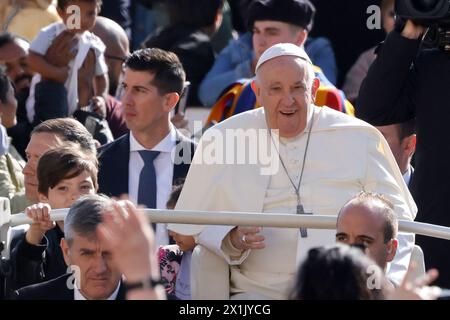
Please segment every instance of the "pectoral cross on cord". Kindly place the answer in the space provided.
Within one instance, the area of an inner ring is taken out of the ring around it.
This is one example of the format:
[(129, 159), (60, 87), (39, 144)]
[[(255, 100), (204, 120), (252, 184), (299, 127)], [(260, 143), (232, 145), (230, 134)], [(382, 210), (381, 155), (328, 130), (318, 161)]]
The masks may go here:
[[(278, 155), (283, 168), (291, 184), (295, 191), (297, 198), (297, 207), (296, 214), (308, 214), (312, 215), (312, 213), (308, 213), (304, 211), (303, 205), (301, 204), (300, 193), (300, 188), (304, 170), (305, 166), (306, 157), (307, 153), (314, 120), (314, 112), (311, 118), (309, 130), (306, 143), (305, 150), (303, 157), (303, 160), (298, 186), (296, 186), (288, 172), (288, 171), (281, 156), (279, 151), (277, 150)], [(302, 227), (300, 229), (300, 234), (302, 238), (307, 238), (307, 229)], [(269, 131), (269, 132), (273, 142), (273, 138), (271, 134), (270, 129)], [(275, 142), (274, 145), (275, 147)]]

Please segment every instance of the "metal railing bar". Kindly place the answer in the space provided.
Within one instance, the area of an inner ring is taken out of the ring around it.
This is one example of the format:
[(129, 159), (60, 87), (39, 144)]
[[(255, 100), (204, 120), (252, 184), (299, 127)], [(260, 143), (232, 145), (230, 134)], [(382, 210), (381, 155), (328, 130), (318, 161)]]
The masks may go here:
[[(202, 225), (253, 226), (287, 228), (298, 228), (303, 227), (317, 229), (334, 229), (336, 225), (336, 216), (315, 215), (304, 215), (268, 213), (228, 212), (224, 211), (216, 212), (175, 210), (143, 209), (149, 220), (155, 223), (164, 223), (187, 224)], [(450, 228), (448, 227), (404, 220), (399, 220), (399, 231), (413, 233), (433, 237), (450, 240)], [(24, 213), (11, 215), (10, 224), (11, 227), (23, 224), (28, 224), (32, 222)], [(51, 213), (51, 220), (56, 221), (63, 220), (69, 209), (54, 209)]]

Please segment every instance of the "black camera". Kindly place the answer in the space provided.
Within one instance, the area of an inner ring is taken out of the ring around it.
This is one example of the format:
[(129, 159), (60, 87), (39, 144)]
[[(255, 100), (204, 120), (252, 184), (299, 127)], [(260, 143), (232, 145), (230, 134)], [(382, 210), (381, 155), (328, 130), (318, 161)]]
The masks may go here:
[(428, 31), (423, 41), (423, 47), (428, 48), (438, 48), (446, 52), (450, 52), (450, 0), (395, 0), (395, 11), (397, 16), (405, 20), (410, 19), (415, 23), (423, 26), (428, 27)]

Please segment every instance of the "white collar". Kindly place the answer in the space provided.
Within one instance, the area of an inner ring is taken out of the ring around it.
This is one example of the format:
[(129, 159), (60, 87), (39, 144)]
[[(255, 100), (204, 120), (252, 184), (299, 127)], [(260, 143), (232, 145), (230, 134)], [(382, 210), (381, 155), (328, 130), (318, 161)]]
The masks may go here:
[(405, 182), (406, 185), (408, 186), (410, 182), (412, 173), (412, 170), (411, 165), (408, 165), (407, 171), (403, 174), (403, 178)]
[[(77, 287), (76, 281), (75, 280), (74, 289), (74, 300), (87, 300), (81, 292)], [(121, 282), (120, 280), (114, 292), (106, 299), (104, 300), (116, 300), (118, 293), (118, 292), (120, 288)]]
[(307, 111), (307, 119), (304, 131), (302, 132), (309, 132), (310, 125), (310, 121), (314, 120), (313, 119), (313, 115), (315, 110), (314, 105), (315, 104), (309, 104)]
[[(172, 124), (170, 124), (170, 132), (154, 147), (151, 150), (155, 151), (171, 153), (176, 143), (177, 138), (177, 134), (176, 130)], [(143, 150), (149, 150), (143, 146), (137, 141), (132, 132), (130, 132), (130, 152), (133, 152)]]

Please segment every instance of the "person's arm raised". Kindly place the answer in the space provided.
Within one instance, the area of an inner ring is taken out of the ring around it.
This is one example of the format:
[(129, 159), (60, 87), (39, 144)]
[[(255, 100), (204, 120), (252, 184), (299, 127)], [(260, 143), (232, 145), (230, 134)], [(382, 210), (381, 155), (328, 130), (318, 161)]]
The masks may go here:
[[(130, 284), (143, 283), (151, 280), (158, 282), (160, 277), (153, 232), (148, 222), (142, 213), (129, 201), (125, 201), (121, 204), (115, 203), (111, 211), (105, 214), (102, 222), (97, 229), (98, 238), (110, 248), (111, 248), (113, 260), (126, 278), (126, 283)], [(165, 290), (161, 285), (154, 287), (144, 287), (140, 289), (129, 290), (127, 293), (127, 299), (165, 299)]]

